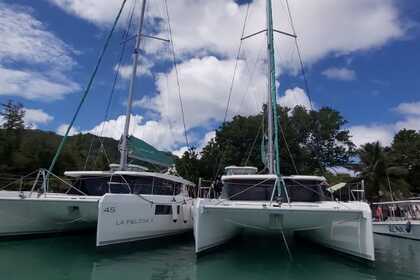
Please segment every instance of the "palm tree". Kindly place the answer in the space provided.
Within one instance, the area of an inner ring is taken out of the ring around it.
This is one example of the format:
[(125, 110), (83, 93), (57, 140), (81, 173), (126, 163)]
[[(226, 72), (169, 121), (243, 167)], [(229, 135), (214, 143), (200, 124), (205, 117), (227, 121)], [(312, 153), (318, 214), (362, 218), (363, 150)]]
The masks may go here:
[(372, 200), (380, 200), (384, 199), (389, 200), (397, 199), (408, 194), (409, 185), (404, 178), (409, 172), (406, 168), (399, 166), (391, 166), (387, 158), (387, 154), (384, 148), (380, 144), (379, 142), (365, 144), (358, 151), (360, 162), (358, 168), (360, 172), (360, 177), (365, 180), (367, 188), (367, 197)]

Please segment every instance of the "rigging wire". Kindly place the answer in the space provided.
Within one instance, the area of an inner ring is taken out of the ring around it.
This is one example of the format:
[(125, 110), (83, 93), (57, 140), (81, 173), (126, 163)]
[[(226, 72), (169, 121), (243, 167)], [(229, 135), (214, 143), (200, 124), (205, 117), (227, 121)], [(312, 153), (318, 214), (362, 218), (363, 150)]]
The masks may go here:
[(225, 123), (227, 119), (227, 115), (229, 110), (234, 83), (235, 82), (238, 65), (239, 60), (242, 48), (242, 44), (243, 40), (242, 39), (244, 35), (245, 31), (246, 23), (248, 18), (250, 6), (250, 2), (247, 5), (246, 13), (243, 24), (240, 43), (238, 48), (235, 63), (234, 70), (229, 90), (228, 98), (227, 103), (225, 110), (224, 116), (223, 123)]
[[(246, 12), (243, 23), (239, 46), (238, 48), (236, 57), (234, 70), (229, 90), (227, 103), (222, 124), (223, 126), (225, 122), (226, 122), (232, 94), (233, 90), (233, 87), (236, 76), (240, 55), (242, 48), (242, 39), (244, 35), (246, 25), (249, 13), (250, 7), (250, 3), (247, 3), (247, 7)], [(220, 151), (221, 156), (216, 158), (218, 158), (218, 163), (215, 165), (217, 166), (216, 173), (214, 177), (215, 182), (220, 172), (224, 158), (224, 154), (223, 151)]]
[(171, 24), (170, 21), (169, 10), (167, 2), (167, 0), (164, 0), (165, 7), (167, 19), (168, 21), (168, 30), (170, 38), (170, 43), (172, 52), (172, 56), (176, 77), (176, 79), (178, 91), (178, 97), (180, 105), (181, 112), (184, 131), (185, 140), (187, 148), (189, 148), (190, 147), (187, 133), (187, 128), (185, 118), (184, 108), (181, 93), (181, 89), (178, 70), (176, 57), (174, 43), (172, 32)]
[(49, 167), (48, 172), (51, 173), (60, 155), (69, 133), (74, 124), (74, 123), (87, 96), (92, 86), (94, 80), (101, 64), (106, 51), (107, 50), (117, 25), (121, 16), (123, 10), (127, 1), (128, 0), (123, 0), (117, 15), (114, 21), (111, 29), (107, 37), (104, 45), (101, 51), (94, 69), (92, 74), (85, 89), (82, 97), (78, 105), (71, 121), (60, 143)]
[[(99, 149), (101, 149), (105, 156), (109, 165), (111, 163), (110, 159), (104, 145), (102, 138), (105, 126), (105, 122), (108, 120), (110, 108), (112, 103), (114, 92), (119, 79), (119, 74), (122, 62), (124, 57), (127, 44), (127, 40), (130, 33), (134, 13), (137, 2), (136, 0), (133, 3), (129, 13), (129, 16), (126, 30), (123, 31), (122, 38), (123, 45), (119, 56), (116, 64), (115, 65), (115, 73), (111, 89), (109, 95), (105, 112), (100, 132), (99, 134), (92, 138), (89, 149), (84, 166), (84, 170), (86, 170), (88, 161), (90, 156), (90, 153), (93, 147), (95, 141), (97, 138), (100, 142), (100, 146)], [(94, 163), (96, 167), (97, 158), (96, 156)]]
[(290, 7), (289, 2), (288, 0), (285, 0), (289, 19), (290, 25), (292, 29), (293, 35), (295, 35), (294, 40), (300, 65), (302, 78), (303, 78), (304, 82), (305, 89), (307, 93), (311, 109), (313, 110), (314, 108), (311, 96), (311, 93), (305, 69), (305, 66), (303, 62), (302, 54), (296, 31), (294, 22)]
[[(306, 73), (301, 50), (298, 39), (296, 35), (297, 35), (293, 18), (288, 0), (284, 0), (286, 4), (287, 11), (290, 25), (292, 29), (293, 35), (295, 35), (294, 39), (295, 45), (297, 52), (301, 70), (301, 74), (304, 81), (305, 90), (306, 90), (310, 105), (311, 110), (314, 110), (309, 84)], [(320, 150), (320, 145), (317, 137), (315, 137), (315, 140), (318, 152), (314, 153), (317, 160), (318, 166), (319, 164), (321, 174), (325, 174), (324, 167), (318, 154)], [(318, 117), (315, 121), (315, 125), (316, 125), (315, 129), (319, 130), (320, 128), (320, 123)]]

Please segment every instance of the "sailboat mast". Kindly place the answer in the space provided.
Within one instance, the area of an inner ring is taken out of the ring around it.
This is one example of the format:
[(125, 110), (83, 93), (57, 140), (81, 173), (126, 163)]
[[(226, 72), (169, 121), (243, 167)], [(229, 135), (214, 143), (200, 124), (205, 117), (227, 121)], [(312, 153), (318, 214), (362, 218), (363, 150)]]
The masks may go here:
[(266, 5), (267, 43), (267, 90), (268, 106), (267, 110), (268, 130), (268, 168), (270, 174), (275, 174), (279, 175), (279, 160), (278, 137), (278, 131), (277, 108), (275, 78), (276, 77), (275, 70), (274, 45), (273, 34), (272, 4), (270, 0), (266, 0)]
[(135, 83), (137, 72), (137, 68), (139, 56), (140, 46), (142, 36), (142, 32), (145, 12), (146, 0), (143, 0), (142, 3), (141, 9), (140, 22), (138, 32), (136, 38), (136, 42), (135, 47), (133, 53), (133, 60), (132, 71), (130, 81), (128, 97), (125, 124), (122, 139), (120, 151), (121, 156), (120, 159), (120, 170), (126, 170), (127, 166), (128, 154), (128, 141), (130, 122), (131, 114), (132, 110), (133, 96), (135, 88)]

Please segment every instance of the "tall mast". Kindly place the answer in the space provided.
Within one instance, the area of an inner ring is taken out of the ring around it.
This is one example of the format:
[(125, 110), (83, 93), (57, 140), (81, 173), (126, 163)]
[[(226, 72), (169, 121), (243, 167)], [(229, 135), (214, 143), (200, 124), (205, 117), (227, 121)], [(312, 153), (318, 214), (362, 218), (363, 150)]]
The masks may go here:
[(276, 93), (275, 78), (276, 78), (275, 69), (274, 47), (273, 32), (272, 5), (271, 0), (266, 0), (266, 13), (267, 35), (267, 61), (268, 59), (267, 67), (268, 65), (267, 74), (267, 85), (268, 93), (267, 91), (268, 104), (267, 108), (268, 130), (268, 168), (270, 174), (275, 174), (280, 175), (279, 164), (278, 130), (277, 109)]
[(128, 150), (128, 141), (130, 121), (132, 108), (134, 89), (135, 91), (135, 81), (137, 73), (137, 68), (141, 41), (145, 10), (146, 0), (143, 0), (142, 3), (140, 21), (138, 32), (136, 38), (136, 42), (135, 47), (133, 53), (133, 60), (132, 71), (130, 81), (128, 98), (124, 131), (122, 137), (120, 152), (121, 155), (120, 160), (120, 170), (126, 170), (127, 166)]

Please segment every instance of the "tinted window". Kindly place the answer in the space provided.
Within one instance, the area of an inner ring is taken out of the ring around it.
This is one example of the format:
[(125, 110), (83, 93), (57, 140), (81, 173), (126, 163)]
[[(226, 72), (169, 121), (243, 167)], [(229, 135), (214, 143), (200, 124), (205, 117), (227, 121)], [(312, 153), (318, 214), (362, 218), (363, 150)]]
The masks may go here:
[[(88, 195), (100, 196), (103, 195), (108, 192), (108, 188), (109, 186), (108, 184), (110, 177), (104, 176), (105, 177), (89, 176), (91, 177), (87, 176), (86, 177), (82, 177), (78, 178), (74, 185), (78, 189), (84, 193)], [(77, 190), (71, 189), (70, 194), (81, 194)]]
[(159, 178), (154, 178), (153, 190), (153, 194), (160, 195), (172, 195), (179, 194), (181, 190), (181, 184), (172, 181)]
[(156, 205), (155, 210), (155, 214), (158, 215), (168, 215), (172, 214), (172, 207), (169, 205)]
[[(229, 180), (224, 182), (224, 186), (222, 192), (222, 198), (228, 198), (232, 200), (265, 201), (270, 201), (272, 194), (275, 180), (263, 180)], [(276, 196), (277, 190), (275, 194)]]
[(152, 194), (153, 181), (153, 177), (146, 177), (128, 176), (124, 176), (125, 180), (126, 179), (130, 186), (132, 193), (137, 194)]
[(306, 180), (284, 179), (287, 189), (290, 201), (295, 202), (316, 202), (325, 200), (324, 193), (324, 186), (322, 185), (322, 181), (312, 180)]

